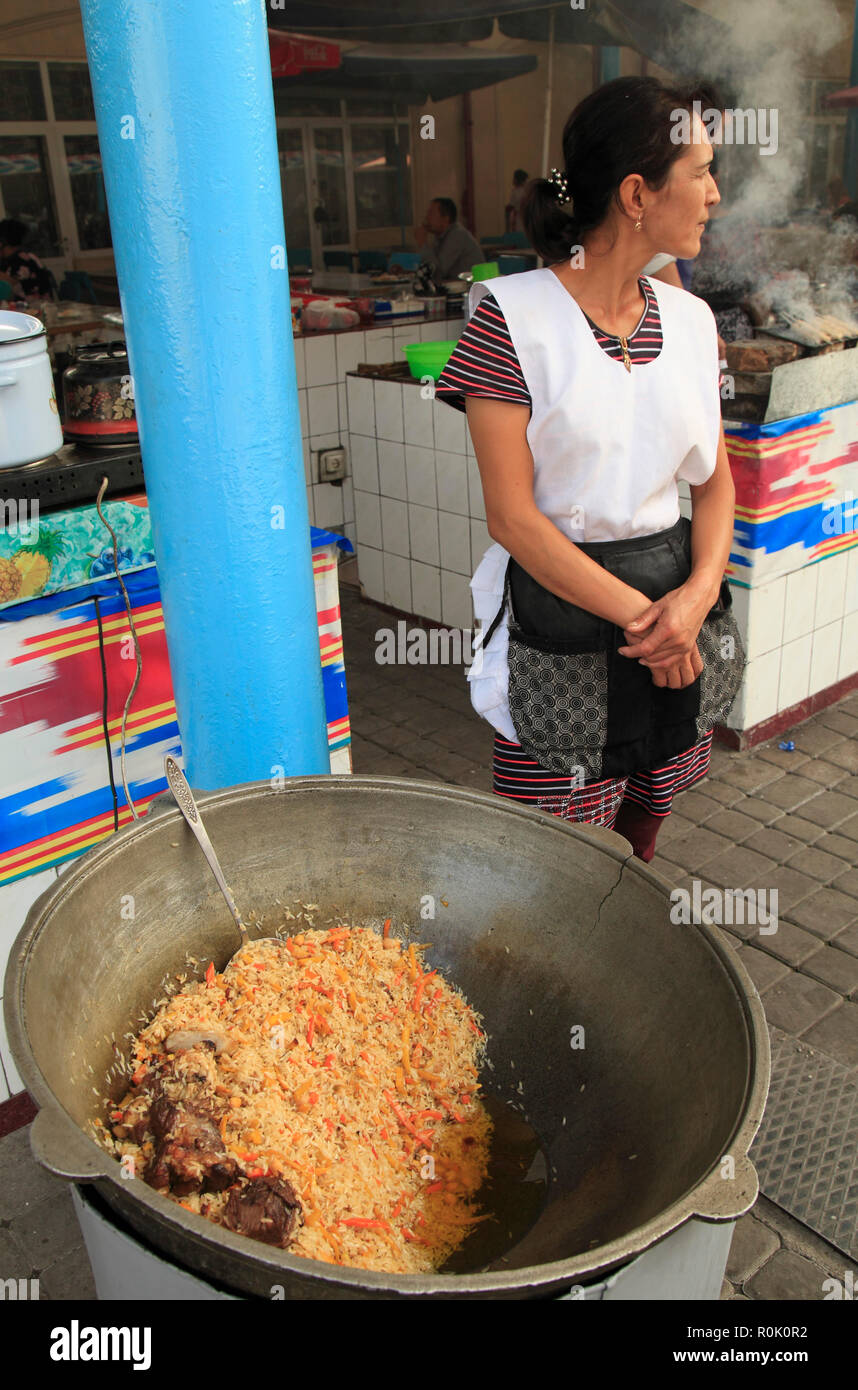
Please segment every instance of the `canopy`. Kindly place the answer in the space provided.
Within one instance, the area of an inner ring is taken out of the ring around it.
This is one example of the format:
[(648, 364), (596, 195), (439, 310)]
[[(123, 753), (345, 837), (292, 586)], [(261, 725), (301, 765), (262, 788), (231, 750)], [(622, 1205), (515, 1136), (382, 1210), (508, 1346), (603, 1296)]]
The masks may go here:
[(408, 104), (419, 104), (428, 100), (437, 101), (482, 87), (489, 86), (537, 69), (537, 55), (506, 55), (447, 44), (441, 45), (366, 45), (342, 53), (339, 67), (330, 70), (306, 71), (283, 80), (282, 89), (289, 97), (325, 96), (342, 97), (381, 96)]

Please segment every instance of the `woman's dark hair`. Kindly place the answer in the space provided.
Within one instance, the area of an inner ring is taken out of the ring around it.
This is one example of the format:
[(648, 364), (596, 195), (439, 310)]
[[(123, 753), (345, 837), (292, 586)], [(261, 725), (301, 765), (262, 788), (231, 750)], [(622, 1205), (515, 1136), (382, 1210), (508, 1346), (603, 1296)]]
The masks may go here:
[(521, 209), (522, 223), (533, 247), (549, 265), (565, 259), (586, 233), (598, 227), (608, 215), (612, 201), (619, 205), (618, 188), (628, 175), (638, 173), (652, 190), (662, 188), (673, 164), (683, 153), (686, 145), (670, 138), (678, 123), (671, 115), (678, 110), (692, 113), (694, 100), (701, 101), (701, 109), (719, 108), (719, 99), (713, 86), (704, 83), (672, 88), (653, 77), (623, 77), (604, 84), (581, 101), (568, 117), (563, 134), (563, 166), (572, 206), (560, 204), (555, 184), (544, 178), (532, 179), (527, 185)]
[(20, 247), (24, 241), (27, 234), (27, 226), (19, 220), (12, 218), (0, 220), (0, 245), (10, 245), (16, 247)]
[(514, 171), (513, 176), (513, 184), (517, 186), (528, 181), (528, 176), (527, 171), (519, 168)]

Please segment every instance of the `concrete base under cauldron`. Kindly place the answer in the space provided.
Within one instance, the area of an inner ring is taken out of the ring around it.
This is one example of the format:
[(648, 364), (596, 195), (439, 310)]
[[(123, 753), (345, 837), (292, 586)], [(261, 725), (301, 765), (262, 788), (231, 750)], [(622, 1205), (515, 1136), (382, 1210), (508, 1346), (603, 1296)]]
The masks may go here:
[[(600, 1281), (584, 1285), (573, 1285), (560, 1299), (580, 1301), (718, 1301), (736, 1222), (710, 1223), (693, 1218), (677, 1230)], [(178, 1264), (171, 1263), (121, 1223), (90, 1187), (73, 1187), (73, 1199), (87, 1249), (100, 1301), (185, 1301), (236, 1300), (240, 1297), (203, 1280)], [(271, 1299), (284, 1298), (283, 1286), (272, 1286)]]

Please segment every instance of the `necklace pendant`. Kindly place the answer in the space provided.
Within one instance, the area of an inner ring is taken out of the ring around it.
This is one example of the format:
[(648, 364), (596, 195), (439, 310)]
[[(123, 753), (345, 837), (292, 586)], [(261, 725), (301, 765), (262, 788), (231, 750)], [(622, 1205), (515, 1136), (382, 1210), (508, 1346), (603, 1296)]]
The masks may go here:
[(627, 344), (627, 339), (621, 336), (620, 340), (623, 357), (623, 362), (627, 372), (631, 373), (631, 368), (632, 366)]

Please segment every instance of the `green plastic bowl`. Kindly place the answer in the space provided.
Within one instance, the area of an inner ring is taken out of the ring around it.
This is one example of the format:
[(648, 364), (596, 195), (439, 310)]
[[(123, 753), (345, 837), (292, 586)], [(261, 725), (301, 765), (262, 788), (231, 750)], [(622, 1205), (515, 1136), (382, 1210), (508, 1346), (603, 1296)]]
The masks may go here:
[(497, 261), (476, 264), (472, 266), (471, 271), (474, 282), (482, 282), (499, 276), (499, 265)]
[(457, 344), (457, 340), (448, 340), (438, 341), (433, 340), (403, 346), (412, 377), (419, 379), (429, 376), (437, 381)]

